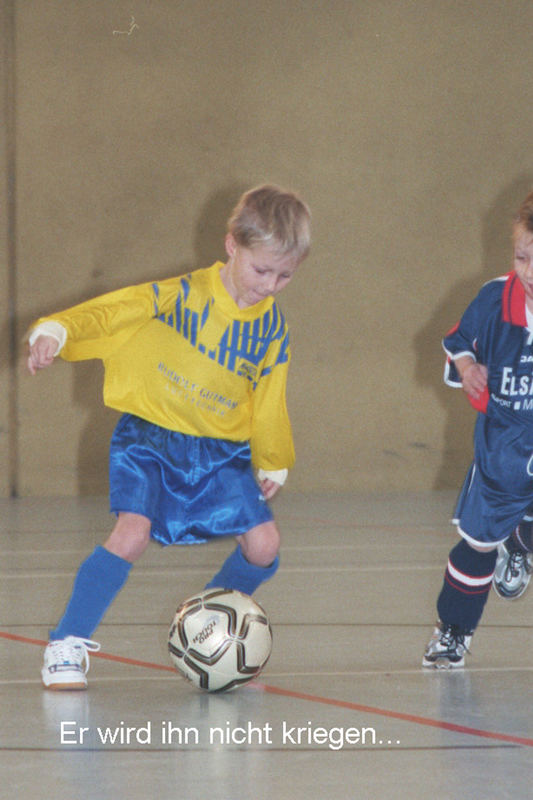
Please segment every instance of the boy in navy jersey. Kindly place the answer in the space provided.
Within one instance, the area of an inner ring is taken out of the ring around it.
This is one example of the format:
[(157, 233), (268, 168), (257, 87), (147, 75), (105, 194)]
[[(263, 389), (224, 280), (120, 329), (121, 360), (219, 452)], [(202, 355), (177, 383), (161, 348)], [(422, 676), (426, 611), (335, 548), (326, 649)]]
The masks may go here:
[(460, 322), (444, 339), (443, 345), (448, 357), (444, 379), (449, 385), (461, 387), (478, 413), (474, 436), (474, 459), (459, 496), (454, 517), (461, 540), (450, 552), (442, 589), (437, 602), (438, 622), (423, 658), (423, 667), (449, 668), (462, 667), (474, 632), (479, 623), (492, 584), (500, 596), (512, 599), (525, 592), (532, 570), (531, 509), (533, 505), (533, 192), (522, 203), (513, 225), (514, 271), (486, 284), (467, 308)]
[(243, 194), (229, 221), (225, 244), (227, 260), (179, 277), (127, 287), (38, 320), (31, 331), (28, 366), (31, 373), (50, 365), (58, 354), (68, 360), (102, 358), (105, 367), (104, 402), (123, 414), (112, 437), (110, 453), (110, 507), (118, 519), (107, 540), (81, 563), (65, 612), (52, 632), (45, 653), (41, 679), (48, 689), (83, 689), (87, 687), (88, 652), (100, 648), (90, 637), (126, 580), (131, 567), (153, 539), (164, 545), (205, 542), (218, 536), (236, 536), (237, 546), (207, 586), (239, 590), (250, 595), (277, 571), (280, 535), (267, 502), (278, 491), (294, 461), (292, 433), (284, 396), (290, 355), (288, 327), (274, 297), (290, 282), (310, 245), (310, 216), (306, 205), (294, 194), (266, 184)]

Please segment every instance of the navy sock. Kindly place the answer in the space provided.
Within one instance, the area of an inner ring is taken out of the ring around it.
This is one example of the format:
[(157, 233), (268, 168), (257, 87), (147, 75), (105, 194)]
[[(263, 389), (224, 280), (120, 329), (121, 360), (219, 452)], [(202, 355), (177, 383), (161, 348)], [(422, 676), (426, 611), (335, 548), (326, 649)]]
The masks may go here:
[(71, 596), (64, 613), (56, 628), (50, 632), (50, 640), (63, 639), (70, 635), (90, 639), (111, 603), (126, 581), (132, 564), (98, 545), (94, 551), (80, 566), (75, 578)]
[(279, 556), (275, 559), (273, 563), (267, 567), (262, 567), (252, 564), (245, 559), (239, 544), (222, 566), (220, 570), (204, 588), (216, 588), (235, 589), (251, 596), (259, 585), (273, 576), (279, 567)]
[(471, 632), (475, 630), (481, 617), (490, 590), (497, 557), (497, 551), (479, 552), (470, 547), (465, 540), (461, 540), (450, 552), (442, 589), (437, 602), (437, 608), (440, 620), (444, 623), (455, 625), (464, 631)]

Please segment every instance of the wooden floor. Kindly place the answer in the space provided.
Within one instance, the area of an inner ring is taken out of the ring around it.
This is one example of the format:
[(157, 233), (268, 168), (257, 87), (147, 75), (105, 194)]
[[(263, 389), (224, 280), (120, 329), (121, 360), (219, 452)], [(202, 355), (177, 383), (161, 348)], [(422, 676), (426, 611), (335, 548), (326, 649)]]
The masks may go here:
[(234, 544), (228, 540), (205, 546), (162, 549), (154, 544), (135, 567), (128, 582), (95, 635), (103, 651), (91, 657), (88, 692), (45, 692), (40, 683), (41, 652), (49, 629), (61, 615), (77, 565), (106, 535), (111, 523), (105, 498), (0, 500), (0, 798), (32, 800), (106, 800), (110, 798), (173, 800), (274, 800), (429, 798), (475, 800), (530, 798), (533, 784), (533, 728), (531, 708), (533, 672), (533, 592), (510, 604), (491, 594), (482, 625), (474, 637), (467, 669), (450, 673), (422, 671), (421, 657), (433, 626), (435, 601), (455, 531), (449, 523), (453, 494), (370, 496), (303, 496), (286, 493), (276, 501), (275, 512), (283, 534), (282, 564), (277, 576), (256, 594), (272, 620), (275, 649), (259, 681), (233, 693), (209, 695), (194, 688), (172, 670), (165, 647), (168, 629), (177, 603), (202, 587)]

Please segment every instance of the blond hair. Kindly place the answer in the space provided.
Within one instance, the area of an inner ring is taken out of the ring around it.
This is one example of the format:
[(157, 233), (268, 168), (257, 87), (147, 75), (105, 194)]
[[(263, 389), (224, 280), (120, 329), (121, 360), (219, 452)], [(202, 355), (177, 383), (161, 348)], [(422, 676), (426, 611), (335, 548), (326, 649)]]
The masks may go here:
[(292, 255), (300, 261), (308, 254), (310, 247), (310, 211), (306, 204), (295, 194), (273, 185), (261, 185), (244, 193), (234, 209), (228, 221), (227, 230), (234, 238), (237, 244), (243, 247), (266, 246), (281, 256)]

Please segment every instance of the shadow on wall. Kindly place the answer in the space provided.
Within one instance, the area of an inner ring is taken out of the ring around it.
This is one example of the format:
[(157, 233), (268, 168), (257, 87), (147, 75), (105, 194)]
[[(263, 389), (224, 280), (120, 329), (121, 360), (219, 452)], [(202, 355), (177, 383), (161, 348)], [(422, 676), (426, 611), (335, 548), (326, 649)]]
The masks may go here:
[[(75, 406), (81, 408), (87, 421), (80, 438), (77, 467), (78, 479), (78, 494), (83, 495), (108, 494), (108, 455), (110, 438), (119, 417), (117, 412), (104, 407), (102, 397), (104, 371), (101, 361), (87, 361), (74, 365), (74, 379), (73, 402)], [(216, 261), (224, 258), (224, 239), (227, 220), (240, 195), (250, 187), (237, 182), (211, 194), (200, 211), (194, 232), (194, 263), (179, 263), (162, 268), (149, 264), (144, 279), (149, 280), (183, 274), (192, 269), (209, 266)], [(100, 283), (90, 286), (90, 293), (79, 299), (84, 299), (104, 293), (110, 289)]]
[[(459, 488), (472, 458), (472, 439), (475, 414), (463, 393), (445, 386), (443, 382), (444, 354), (440, 343), (447, 331), (458, 321), (469, 303), (477, 294), (484, 283), (512, 269), (511, 229), (513, 216), (524, 198), (533, 188), (533, 174), (519, 177), (498, 195), (485, 215), (482, 230), (482, 270), (480, 276), (469, 277), (455, 285), (435, 309), (429, 320), (415, 336), (415, 350), (417, 354), (416, 379), (418, 384), (431, 387), (434, 391), (438, 405), (443, 408), (445, 419), (444, 443), (440, 467), (435, 477), (433, 489)], [(457, 258), (462, 258), (459, 252)]]

